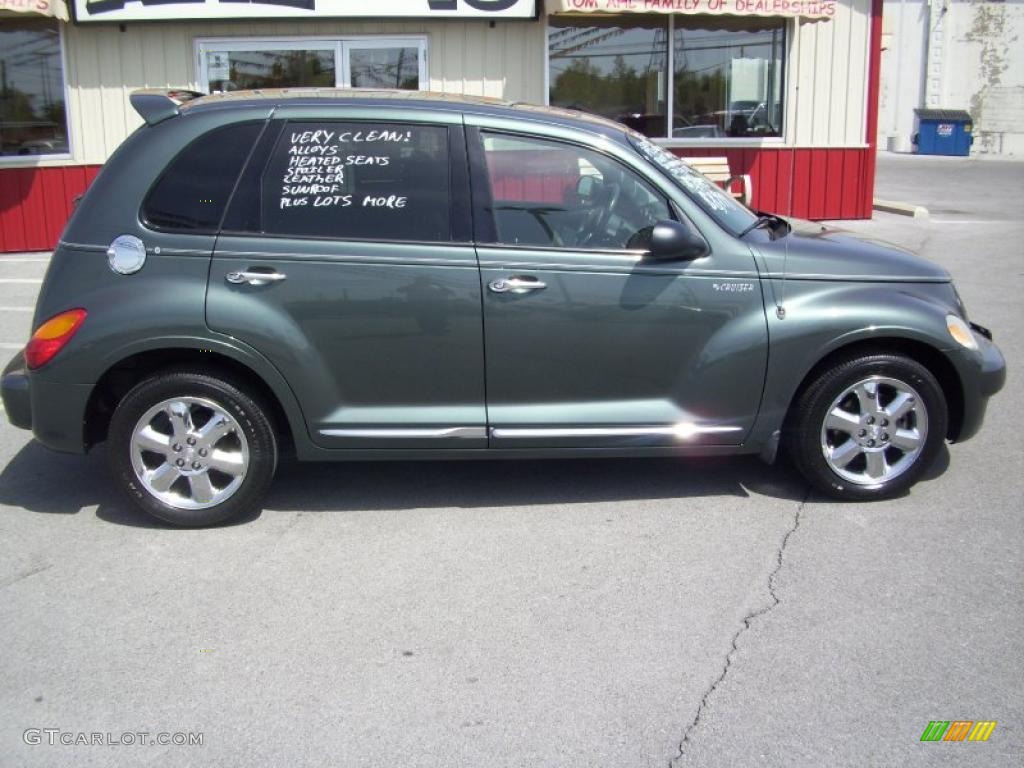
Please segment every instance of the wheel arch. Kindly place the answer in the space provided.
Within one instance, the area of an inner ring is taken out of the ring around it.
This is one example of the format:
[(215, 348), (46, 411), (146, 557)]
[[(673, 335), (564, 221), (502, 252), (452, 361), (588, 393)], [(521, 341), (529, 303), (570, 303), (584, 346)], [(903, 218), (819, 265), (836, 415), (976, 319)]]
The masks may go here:
[(145, 378), (160, 371), (176, 368), (191, 367), (213, 375), (220, 373), (230, 379), (251, 388), (251, 392), (267, 404), (270, 419), (281, 442), (281, 449), (290, 453), (296, 448), (296, 441), (306, 438), (304, 422), (293, 395), (283, 379), (274, 386), (249, 361), (227, 353), (225, 349), (184, 345), (180, 343), (167, 346), (158, 346), (125, 354), (109, 364), (92, 389), (88, 400), (84, 417), (83, 436), (86, 449), (106, 439), (111, 417), (116, 406), (128, 391)]
[(908, 357), (928, 369), (937, 380), (946, 399), (948, 415), (947, 439), (955, 442), (963, 426), (965, 398), (963, 386), (955, 366), (943, 352), (925, 341), (908, 337), (888, 336), (879, 338), (861, 338), (840, 345), (828, 351), (805, 373), (790, 399), (783, 425), (783, 431), (789, 426), (795, 406), (811, 383), (825, 370), (835, 365), (840, 360), (871, 354), (898, 354)]

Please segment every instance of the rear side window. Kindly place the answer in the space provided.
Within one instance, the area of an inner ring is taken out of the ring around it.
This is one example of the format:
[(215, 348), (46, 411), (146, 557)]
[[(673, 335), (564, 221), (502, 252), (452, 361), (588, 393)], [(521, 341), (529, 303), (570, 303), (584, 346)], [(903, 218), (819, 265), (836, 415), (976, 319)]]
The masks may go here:
[(216, 232), (237, 178), (262, 127), (262, 122), (234, 124), (213, 130), (196, 139), (174, 158), (147, 196), (143, 208), (143, 218), (148, 225), (157, 229), (199, 234)]
[(261, 231), (270, 235), (347, 239), (433, 242), (450, 240), (450, 177), (448, 129), (442, 126), (352, 122), (290, 122), (285, 125), (262, 174), (259, 206)]

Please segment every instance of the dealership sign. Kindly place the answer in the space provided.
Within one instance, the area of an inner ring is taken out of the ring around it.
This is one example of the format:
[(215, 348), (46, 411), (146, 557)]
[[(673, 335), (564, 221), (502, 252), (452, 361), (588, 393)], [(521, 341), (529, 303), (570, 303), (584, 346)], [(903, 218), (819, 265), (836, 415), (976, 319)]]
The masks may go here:
[(486, 18), (534, 18), (537, 0), (381, 0), (375, 3), (364, 0), (74, 0), (75, 17), (78, 22), (99, 21), (115, 22), (136, 21), (277, 18)]
[(545, 0), (548, 13), (644, 13), (733, 15), (737, 16), (798, 17), (814, 19), (827, 19), (835, 16), (837, 0)]
[(34, 14), (55, 18), (66, 21), (68, 16), (64, 0), (0, 0), (0, 11), (10, 11)]

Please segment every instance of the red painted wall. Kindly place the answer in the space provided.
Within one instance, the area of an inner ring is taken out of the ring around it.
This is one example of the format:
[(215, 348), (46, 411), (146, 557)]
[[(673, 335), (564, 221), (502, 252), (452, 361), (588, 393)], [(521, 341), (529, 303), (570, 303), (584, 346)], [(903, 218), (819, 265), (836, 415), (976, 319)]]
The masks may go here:
[(67, 220), (71, 213), (75, 197), (82, 194), (99, 171), (100, 166), (66, 166), (62, 167), (33, 167), (0, 169), (0, 252), (11, 252), (49, 250), (54, 247)]
[(865, 168), (865, 177), (864, 184), (873, 196), (876, 165), (877, 137), (877, 125), (879, 105), (881, 56), (882, 48), (883, 16), (884, 0), (872, 0), (869, 56), (867, 107), (865, 130), (865, 141), (870, 148), (869, 161)]
[(499, 201), (524, 201), (562, 203), (568, 199), (567, 195), (574, 193), (580, 174), (578, 155), (571, 151), (557, 151), (507, 150), (488, 152), (486, 158), (492, 186), (491, 191), (493, 199)]
[[(850, 219), (871, 218), (874, 176), (874, 147), (868, 148), (701, 148), (673, 149), (680, 156), (727, 156), (733, 174), (750, 174), (753, 184), (752, 206), (759, 210), (810, 219)], [(99, 170), (99, 165), (37, 168), (0, 169), (0, 252), (48, 250), (53, 248), (71, 211), (74, 198), (84, 192)], [(516, 190), (510, 188), (501, 190), (510, 194)]]
[(672, 148), (673, 152), (684, 157), (727, 156), (732, 174), (750, 174), (753, 185), (753, 199), (749, 204), (758, 210), (809, 219), (854, 219), (871, 217), (874, 173), (874, 150), (865, 148)]
[[(692, 148), (673, 150), (682, 157), (711, 156), (728, 156), (731, 171), (736, 174), (750, 174), (753, 184), (753, 206), (759, 210), (810, 219), (842, 219), (871, 218), (873, 169), (867, 167), (872, 153), (862, 148), (798, 149), (790, 148)], [(561, 204), (574, 188), (579, 174), (575, 155), (550, 152), (509, 151), (488, 154), (495, 199), (545, 201)]]

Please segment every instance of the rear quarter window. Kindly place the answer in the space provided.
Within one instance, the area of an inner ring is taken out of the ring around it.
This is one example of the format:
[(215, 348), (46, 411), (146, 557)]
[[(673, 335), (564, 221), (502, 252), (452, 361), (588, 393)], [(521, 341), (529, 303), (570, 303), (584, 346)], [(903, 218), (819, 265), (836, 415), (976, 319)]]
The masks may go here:
[(448, 130), (445, 126), (327, 121), (323, 122), (287, 122), (270, 154), (260, 180), (259, 221), (258, 230), (269, 235), (347, 239), (433, 242), (450, 240), (450, 178)]
[(217, 128), (194, 140), (174, 158), (149, 192), (143, 204), (142, 218), (147, 225), (155, 229), (200, 234), (216, 232), (238, 177), (263, 126), (264, 122), (247, 122)]

